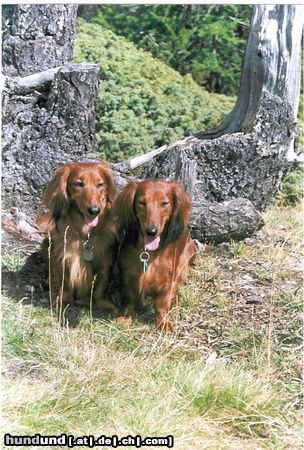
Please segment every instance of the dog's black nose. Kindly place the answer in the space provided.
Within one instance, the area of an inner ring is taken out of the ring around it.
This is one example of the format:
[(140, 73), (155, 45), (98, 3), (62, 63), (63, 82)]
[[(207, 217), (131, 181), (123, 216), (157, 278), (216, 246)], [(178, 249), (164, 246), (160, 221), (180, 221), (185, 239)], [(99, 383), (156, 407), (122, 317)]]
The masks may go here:
[(88, 213), (91, 215), (96, 215), (100, 212), (100, 208), (96, 205), (92, 205), (88, 207)]
[(156, 236), (158, 231), (157, 227), (151, 226), (153, 227), (148, 227), (146, 228), (146, 232), (148, 236)]

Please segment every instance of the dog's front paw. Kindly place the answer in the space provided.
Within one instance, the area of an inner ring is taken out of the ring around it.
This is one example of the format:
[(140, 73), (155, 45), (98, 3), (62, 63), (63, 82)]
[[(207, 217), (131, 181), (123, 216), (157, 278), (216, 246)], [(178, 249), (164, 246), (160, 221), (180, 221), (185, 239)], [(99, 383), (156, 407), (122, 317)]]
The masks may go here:
[(98, 299), (100, 300), (96, 300), (96, 304), (99, 310), (108, 312), (109, 313), (115, 316), (117, 315), (119, 311), (117, 307), (111, 302), (107, 300), (103, 299)]
[(157, 329), (161, 332), (169, 334), (173, 332), (174, 328), (174, 324), (170, 321), (163, 321), (160, 323), (156, 323)]
[(131, 315), (124, 315), (122, 316), (118, 316), (115, 321), (115, 322), (119, 324), (119, 323), (123, 323), (127, 325), (131, 325), (133, 320)]

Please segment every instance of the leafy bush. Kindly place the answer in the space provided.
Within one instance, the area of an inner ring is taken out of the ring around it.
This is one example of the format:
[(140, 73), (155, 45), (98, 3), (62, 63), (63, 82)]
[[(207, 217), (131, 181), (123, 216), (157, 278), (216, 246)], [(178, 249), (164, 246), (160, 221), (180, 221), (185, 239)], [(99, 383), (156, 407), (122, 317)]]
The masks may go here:
[(191, 74), (194, 80), (210, 92), (223, 93), (227, 95), (236, 95), (239, 85), (242, 59), (252, 11), (252, 5), (162, 5), (133, 5), (82, 5), (79, 10), (79, 14), (87, 20), (99, 24), (102, 28), (111, 30), (116, 34), (123, 36), (143, 49), (151, 52), (156, 58), (160, 59), (183, 75)]
[(97, 106), (97, 139), (100, 155), (105, 159), (115, 161), (132, 157), (163, 145), (168, 144), (199, 131), (216, 126), (233, 107), (234, 99), (216, 94), (210, 95), (195, 83), (190, 75), (182, 76), (175, 71), (156, 59), (149, 53), (139, 49), (133, 44), (109, 31), (103, 29), (95, 24), (86, 23), (79, 20), (78, 34), (75, 44), (75, 60), (96, 63), (100, 68), (102, 82), (100, 88)]

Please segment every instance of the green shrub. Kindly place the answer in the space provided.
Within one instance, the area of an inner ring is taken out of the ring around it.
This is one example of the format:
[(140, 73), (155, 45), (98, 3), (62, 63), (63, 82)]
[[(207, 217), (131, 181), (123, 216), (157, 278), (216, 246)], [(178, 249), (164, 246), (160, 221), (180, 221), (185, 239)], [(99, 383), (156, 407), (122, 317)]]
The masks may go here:
[(300, 202), (303, 198), (304, 176), (304, 165), (301, 165), (289, 173), (282, 183), (278, 195), (276, 196), (275, 203), (281, 206), (294, 205)]
[(196, 84), (190, 75), (182, 76), (175, 71), (156, 59), (149, 53), (139, 49), (133, 44), (109, 31), (103, 29), (97, 25), (86, 23), (79, 20), (78, 34), (75, 44), (75, 60), (95, 63), (99, 65), (102, 82), (100, 87), (97, 105), (97, 137), (98, 147), (101, 157), (108, 160), (116, 161), (132, 157), (163, 145), (168, 144), (191, 134), (216, 126), (233, 107), (234, 100), (223, 95), (209, 94)]

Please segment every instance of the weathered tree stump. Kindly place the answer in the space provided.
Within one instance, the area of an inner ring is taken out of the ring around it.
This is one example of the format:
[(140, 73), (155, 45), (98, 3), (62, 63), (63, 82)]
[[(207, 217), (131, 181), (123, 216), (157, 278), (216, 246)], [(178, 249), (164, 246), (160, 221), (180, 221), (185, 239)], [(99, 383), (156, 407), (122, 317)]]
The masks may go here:
[(68, 64), (61, 67), (54, 75), (53, 81), (42, 85), (42, 90), (37, 86), (32, 90), (19, 85), (12, 81), (9, 92), (5, 89), (3, 99), (3, 148), (2, 152), (3, 164), (3, 187), (4, 195), (3, 202), (5, 207), (27, 208), (29, 205), (33, 209), (41, 203), (42, 190), (50, 176), (58, 166), (70, 159), (81, 159), (95, 150), (95, 126), (94, 103), (97, 94), (98, 70), (96, 66), (87, 64)]

